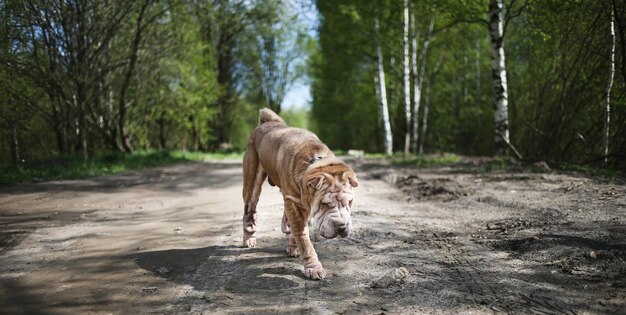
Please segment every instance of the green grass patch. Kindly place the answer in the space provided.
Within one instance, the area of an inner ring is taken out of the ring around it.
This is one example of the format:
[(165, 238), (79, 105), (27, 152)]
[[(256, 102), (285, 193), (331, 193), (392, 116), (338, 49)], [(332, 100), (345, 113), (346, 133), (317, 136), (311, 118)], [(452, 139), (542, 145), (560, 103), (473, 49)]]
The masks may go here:
[(397, 152), (395, 154), (394, 152), (391, 156), (384, 154), (386, 153), (365, 153), (364, 157), (368, 159), (385, 159), (390, 158), (396, 160), (396, 159), (401, 160), (399, 159), (404, 159), (404, 157), (403, 153)]
[(176, 151), (151, 151), (138, 151), (128, 154), (117, 152), (105, 153), (86, 160), (76, 156), (60, 157), (53, 160), (15, 167), (0, 168), (0, 185), (5, 185), (31, 181), (41, 181), (65, 179), (73, 179), (90, 177), (158, 166), (193, 161), (219, 160), (230, 159), (242, 159), (242, 153), (211, 153)]
[(512, 171), (515, 169), (519, 169), (519, 165), (514, 165), (509, 157), (502, 156), (495, 156), (497, 157), (490, 158), (480, 162), (476, 166), (476, 173), (483, 174), (495, 171)]
[(394, 157), (392, 163), (398, 165), (414, 165), (419, 168), (420, 167), (425, 167), (441, 165), (448, 165), (458, 163), (461, 161), (460, 157), (454, 154), (445, 154), (441, 155), (423, 155), (408, 157), (409, 158), (401, 157)]
[(577, 172), (588, 176), (610, 178), (615, 177), (619, 177), (623, 178), (626, 177), (626, 171), (616, 169), (612, 168), (601, 167), (594, 165), (584, 165), (568, 163), (561, 163), (555, 166), (558, 170), (568, 172)]

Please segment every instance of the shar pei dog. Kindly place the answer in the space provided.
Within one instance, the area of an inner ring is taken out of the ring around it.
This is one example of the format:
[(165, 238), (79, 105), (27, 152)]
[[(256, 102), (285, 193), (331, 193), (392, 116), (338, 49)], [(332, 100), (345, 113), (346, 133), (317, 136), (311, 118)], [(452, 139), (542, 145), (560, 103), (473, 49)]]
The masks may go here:
[(260, 110), (259, 124), (252, 132), (249, 138), (248, 147), (243, 160), (244, 185), (243, 190), (244, 207), (243, 224), (243, 247), (256, 247), (257, 206), (263, 183), (267, 179), (270, 185), (280, 187), (284, 202), (284, 210), (282, 222), (282, 232), (286, 234), (287, 242), (287, 253), (292, 256), (300, 256), (304, 266), (304, 274), (310, 279), (323, 279), (325, 274), (309, 236), (308, 223), (311, 218), (313, 228), (325, 238), (346, 237), (351, 229), (351, 210), (353, 206), (353, 188), (358, 186), (355, 172), (346, 164), (335, 156), (331, 150), (319, 140), (316, 135), (306, 130), (289, 127), (282, 118), (267, 108)]

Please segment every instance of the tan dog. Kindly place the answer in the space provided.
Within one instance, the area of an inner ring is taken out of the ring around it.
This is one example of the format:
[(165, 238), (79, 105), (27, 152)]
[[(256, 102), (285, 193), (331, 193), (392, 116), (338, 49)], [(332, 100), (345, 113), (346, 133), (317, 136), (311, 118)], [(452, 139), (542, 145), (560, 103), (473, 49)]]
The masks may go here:
[(294, 256), (300, 255), (303, 261), (305, 276), (314, 279), (324, 279), (325, 272), (319, 260), (308, 235), (308, 222), (311, 217), (314, 228), (325, 238), (333, 238), (339, 235), (343, 237), (347, 236), (351, 228), (350, 214), (353, 203), (353, 188), (358, 185), (356, 175), (350, 167), (335, 156), (332, 151), (311, 132), (301, 129), (289, 127), (282, 118), (269, 109), (261, 109), (259, 125), (252, 131), (243, 161), (244, 181), (243, 193), (244, 205), (243, 227), (244, 235), (244, 246), (253, 248), (256, 244), (257, 218), (256, 208), (263, 182), (267, 178), (270, 185), (279, 187), (283, 195), (284, 207), (282, 230), (287, 236), (287, 254)]

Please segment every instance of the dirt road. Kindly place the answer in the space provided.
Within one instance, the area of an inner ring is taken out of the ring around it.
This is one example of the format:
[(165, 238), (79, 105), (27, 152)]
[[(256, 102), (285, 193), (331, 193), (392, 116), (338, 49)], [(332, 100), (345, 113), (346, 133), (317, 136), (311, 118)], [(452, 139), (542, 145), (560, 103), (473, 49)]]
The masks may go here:
[(382, 161), (353, 162), (360, 179), (353, 218), (353, 231), (348, 238), (331, 240), (317, 239), (314, 244), (328, 275), (324, 282), (304, 279), (298, 259), (285, 256), (285, 240), (280, 230), (281, 200), (278, 189), (265, 185), (259, 205), (260, 229), (257, 249), (240, 248), (242, 237), (241, 162), (191, 163), (83, 180), (59, 181), (0, 188), (0, 314), (31, 314), (246, 313), (365, 314), (458, 313), (626, 314), (626, 194), (625, 183), (586, 178), (575, 174), (485, 171), (476, 162), (418, 170), (388, 166)]

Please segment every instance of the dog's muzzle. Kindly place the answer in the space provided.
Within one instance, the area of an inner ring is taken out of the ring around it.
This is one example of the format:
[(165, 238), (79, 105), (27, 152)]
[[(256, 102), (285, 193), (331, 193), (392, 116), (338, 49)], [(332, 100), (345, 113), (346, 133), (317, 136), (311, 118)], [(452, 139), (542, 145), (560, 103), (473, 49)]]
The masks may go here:
[(337, 208), (339, 207), (329, 208), (322, 204), (313, 217), (313, 225), (319, 234), (326, 238), (331, 239), (338, 236), (345, 237), (349, 235), (351, 228), (350, 207)]

